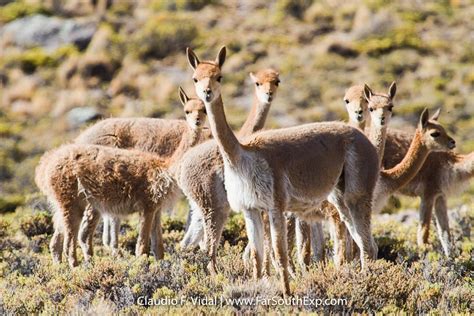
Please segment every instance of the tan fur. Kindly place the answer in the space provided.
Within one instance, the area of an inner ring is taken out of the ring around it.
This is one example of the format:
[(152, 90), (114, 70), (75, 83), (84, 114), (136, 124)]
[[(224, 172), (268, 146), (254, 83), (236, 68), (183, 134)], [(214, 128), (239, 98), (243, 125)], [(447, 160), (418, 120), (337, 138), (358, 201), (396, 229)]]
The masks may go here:
[(244, 211), (246, 226), (254, 262), (254, 276), (260, 276), (263, 246), (262, 222), (259, 209), (268, 209), (269, 213), (272, 242), (284, 293), (289, 294), (286, 230), (283, 211), (299, 211), (303, 208), (294, 209), (294, 205), (313, 207), (318, 205), (329, 196), (332, 203), (336, 205), (341, 217), (361, 249), (361, 259), (363, 267), (367, 257), (376, 258), (376, 247), (371, 232), (371, 200), (378, 174), (377, 161), (377, 155), (374, 148), (363, 134), (356, 129), (341, 123), (316, 123), (290, 128), (259, 132), (243, 139), (239, 142), (227, 124), (220, 93), (220, 70), (224, 62), (226, 52), (224, 47), (219, 53), (212, 72), (207, 62), (202, 68), (196, 55), (188, 48), (188, 59), (194, 71), (196, 93), (205, 103), (213, 135), (216, 140), (224, 162), (224, 175), (228, 201), (232, 209)]
[[(216, 272), (216, 261), (217, 249), (225, 223), (229, 215), (230, 211), (223, 180), (224, 168), (222, 158), (219, 152), (216, 141), (212, 140), (193, 148), (186, 153), (181, 160), (179, 182), (181, 188), (191, 204), (191, 223), (181, 244), (182, 248), (194, 246), (204, 237), (203, 247), (208, 251), (211, 260), (209, 266), (210, 272)], [(279, 79), (277, 71), (270, 69), (264, 69), (251, 76), (255, 86), (254, 102), (247, 118), (239, 133), (240, 137), (247, 136), (262, 128), (264, 124), (272, 102), (262, 102), (257, 95), (260, 91), (263, 95), (271, 94), (273, 100), (275, 96)]]
[(88, 205), (101, 213), (116, 216), (122, 216), (140, 210), (140, 234), (137, 242), (136, 255), (148, 253), (150, 232), (156, 213), (164, 207), (169, 207), (177, 197), (179, 191), (173, 178), (180, 158), (188, 149), (199, 141), (202, 127), (205, 119), (205, 110), (202, 102), (194, 99), (187, 99), (184, 105), (189, 126), (173, 156), (165, 160), (156, 155), (136, 150), (127, 150), (95, 145), (75, 144), (63, 146), (45, 155), (36, 169), (36, 178), (39, 187), (54, 207), (55, 232), (51, 244), (51, 249), (54, 260), (60, 259), (59, 244), (64, 235), (64, 248), (67, 252), (69, 264), (73, 266), (77, 265), (76, 248), (78, 229), (85, 209)]
[[(418, 231), (418, 244), (423, 245), (428, 242), (430, 222), (432, 213), (434, 208), (439, 237), (445, 254), (448, 256), (451, 254), (451, 237), (450, 237), (446, 203), (448, 196), (464, 188), (474, 174), (473, 159), (473, 154), (466, 155), (462, 155), (451, 152), (444, 152), (436, 151), (429, 154), (418, 173), (404, 186), (399, 189), (399, 193), (411, 196), (418, 196), (421, 198), (420, 209), (420, 223)], [(402, 161), (409, 149), (413, 134), (404, 131), (389, 129), (388, 131), (385, 151), (383, 161), (383, 165), (385, 169), (392, 168)], [(364, 110), (365, 116), (369, 116), (368, 111)], [(351, 120), (353, 124), (357, 123)]]

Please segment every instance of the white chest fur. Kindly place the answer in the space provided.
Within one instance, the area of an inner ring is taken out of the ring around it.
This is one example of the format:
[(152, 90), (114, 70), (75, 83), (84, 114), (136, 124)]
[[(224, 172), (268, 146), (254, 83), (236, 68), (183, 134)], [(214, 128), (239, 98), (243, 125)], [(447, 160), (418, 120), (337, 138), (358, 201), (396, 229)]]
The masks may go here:
[(224, 159), (224, 170), (225, 186), (227, 193), (227, 197), (231, 208), (235, 211), (240, 211), (244, 209), (269, 209), (273, 208), (273, 195), (274, 181), (272, 172), (266, 160), (250, 153), (244, 153), (237, 165), (232, 165)]

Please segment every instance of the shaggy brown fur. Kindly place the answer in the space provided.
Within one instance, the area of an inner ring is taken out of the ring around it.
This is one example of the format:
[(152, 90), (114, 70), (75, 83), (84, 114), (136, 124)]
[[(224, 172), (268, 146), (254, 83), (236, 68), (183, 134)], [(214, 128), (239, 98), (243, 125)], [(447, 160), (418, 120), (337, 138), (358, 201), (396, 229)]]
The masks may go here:
[(190, 126), (172, 157), (165, 159), (153, 154), (135, 150), (127, 150), (95, 145), (72, 144), (63, 146), (56, 150), (46, 153), (38, 166), (36, 179), (39, 187), (48, 198), (54, 209), (55, 232), (50, 246), (54, 262), (61, 259), (61, 242), (64, 237), (64, 249), (67, 253), (69, 264), (73, 266), (77, 265), (76, 252), (77, 236), (80, 224), (87, 204), (101, 213), (117, 216), (122, 216), (140, 210), (140, 231), (136, 249), (136, 255), (148, 254), (150, 233), (156, 213), (164, 207), (168, 207), (174, 203), (179, 191), (173, 178), (179, 159), (189, 147), (194, 146), (200, 139), (201, 128), (205, 118), (205, 110), (202, 102), (194, 99), (187, 99), (185, 105), (187, 120)]

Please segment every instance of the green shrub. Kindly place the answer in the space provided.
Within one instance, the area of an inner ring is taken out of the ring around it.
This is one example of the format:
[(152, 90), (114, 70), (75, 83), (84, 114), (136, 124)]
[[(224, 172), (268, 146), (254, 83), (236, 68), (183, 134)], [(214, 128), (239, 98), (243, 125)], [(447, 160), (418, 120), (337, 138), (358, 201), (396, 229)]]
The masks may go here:
[(151, 8), (156, 11), (168, 10), (170, 11), (189, 10), (194, 11), (199, 10), (205, 7), (206, 5), (215, 4), (219, 1), (215, 0), (153, 0), (150, 5)]
[[(0, 214), (2, 213), (13, 212), (17, 209), (16, 208), (24, 204), (25, 202), (25, 197), (21, 195), (10, 195), (6, 196), (0, 197)], [(0, 163), (1, 161), (1, 156), (0, 158)], [(1, 169), (0, 172), (1, 174)]]
[(0, 219), (0, 238), (6, 237), (8, 234), (8, 230), (10, 226), (10, 223), (5, 220), (1, 218)]
[(278, 0), (276, 4), (276, 10), (278, 18), (283, 19), (289, 15), (301, 19), (306, 11), (312, 4), (314, 0)]
[(39, 212), (23, 219), (20, 224), (20, 229), (28, 238), (32, 238), (35, 236), (45, 234), (52, 234), (53, 230), (52, 215), (46, 212)]
[(197, 28), (187, 17), (167, 14), (153, 16), (147, 22), (136, 34), (131, 40), (128, 46), (130, 52), (140, 59), (145, 59), (152, 58), (161, 59), (174, 52), (179, 51), (183, 51), (188, 46), (192, 46), (192, 41), (198, 34)]
[(379, 36), (379, 35), (367, 38), (356, 43), (356, 49), (358, 49), (360, 53), (366, 53), (374, 58), (397, 49), (408, 48), (417, 50), (424, 53), (428, 51), (428, 46), (422, 40), (414, 28), (410, 26), (404, 26), (391, 31), (384, 35)]
[(51, 14), (46, 8), (41, 5), (37, 4), (26, 3), (23, 1), (16, 1), (0, 7), (0, 23), (6, 23), (25, 16), (36, 14)]

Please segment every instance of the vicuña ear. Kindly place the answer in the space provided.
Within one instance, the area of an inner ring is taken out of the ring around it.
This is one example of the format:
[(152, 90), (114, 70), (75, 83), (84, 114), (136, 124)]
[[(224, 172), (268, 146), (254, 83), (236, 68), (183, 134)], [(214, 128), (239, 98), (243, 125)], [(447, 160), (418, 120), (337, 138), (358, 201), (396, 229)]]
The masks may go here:
[(419, 124), (419, 128), (424, 129), (427, 125), (429, 118), (429, 112), (427, 108), (425, 108), (422, 113), (420, 117)]
[(249, 75), (253, 83), (256, 83), (257, 81), (257, 79), (255, 75), (251, 72)]
[(217, 65), (218, 65), (221, 69), (225, 61), (226, 55), (226, 48), (224, 45), (219, 51), (215, 61)]
[(369, 102), (371, 97), (373, 94), (373, 93), (370, 87), (366, 84), (364, 84), (364, 96), (367, 101), (368, 102)]
[(393, 99), (396, 93), (397, 89), (396, 83), (397, 82), (393, 81), (389, 88), (389, 90), (388, 94), (391, 99)]
[(200, 63), (200, 61), (199, 59), (192, 49), (188, 47), (186, 50), (188, 61), (191, 67), (195, 70)]
[(431, 118), (431, 120), (438, 121), (440, 113), (440, 109), (441, 111), (440, 107), (433, 115)]
[(179, 97), (181, 102), (183, 106), (189, 101), (189, 97), (186, 94), (183, 88), (180, 85), (179, 90)]

